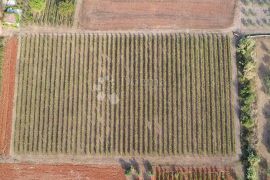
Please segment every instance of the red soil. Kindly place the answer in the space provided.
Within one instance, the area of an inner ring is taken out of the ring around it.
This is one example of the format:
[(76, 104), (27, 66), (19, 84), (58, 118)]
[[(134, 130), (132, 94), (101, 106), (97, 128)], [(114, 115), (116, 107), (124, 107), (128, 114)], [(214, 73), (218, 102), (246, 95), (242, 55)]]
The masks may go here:
[(14, 96), (15, 78), (16, 65), (17, 53), (17, 48), (18, 48), (17, 44), (18, 42), (16, 37), (12, 37), (9, 39), (7, 39), (4, 51), (4, 60), (2, 70), (3, 68), (2, 77), (2, 86), (0, 100), (0, 125), (1, 129), (0, 134), (0, 156), (2, 155), (6, 156), (9, 155), (10, 149), (10, 143), (12, 127), (12, 118), (13, 100)]
[(125, 178), (124, 172), (120, 166), (101, 166), (81, 165), (63, 164), (59, 165), (31, 164), (0, 164), (0, 179), (10, 180), (17, 179), (15, 180), (36, 179), (46, 179), (53, 180), (52, 177), (56, 180), (67, 179), (78, 179), (99, 180), (124, 180)]
[(79, 26), (86, 29), (99, 30), (111, 30), (142, 29), (177, 29), (181, 28), (200, 29), (218, 29), (230, 27), (233, 23), (235, 11), (235, 0), (139, 0), (141, 1), (133, 0), (84, 0), (81, 7), (82, 8), (79, 12)]

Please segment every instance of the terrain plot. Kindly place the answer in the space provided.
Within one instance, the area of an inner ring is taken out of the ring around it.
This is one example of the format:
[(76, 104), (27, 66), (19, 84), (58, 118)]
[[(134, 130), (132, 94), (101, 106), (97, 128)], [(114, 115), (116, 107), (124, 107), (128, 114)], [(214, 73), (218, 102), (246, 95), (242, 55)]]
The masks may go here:
[(235, 5), (235, 0), (160, 0), (146, 0), (142, 1), (118, 0), (84, 0), (81, 7), (81, 10), (79, 14), (79, 27), (86, 29), (99, 30), (114, 30), (137, 29), (177, 29), (181, 28), (200, 29), (207, 29), (214, 28), (212, 29), (227, 28), (233, 24)]
[(11, 37), (9, 38), (5, 38), (4, 53), (3, 65), (2, 70), (2, 79), (0, 91), (0, 128), (1, 126), (0, 135), (0, 156), (5, 156), (9, 155), (10, 151), (11, 132), (12, 130), (12, 114), (14, 94), (15, 84), (16, 69), (17, 51), (18, 47), (17, 43), (17, 38), (15, 37)]
[(51, 34), (29, 34), (21, 36), (20, 60), (18, 67), (18, 84), (16, 102), (16, 117), (14, 135), (14, 154), (57, 154), (122, 155), (176, 155), (187, 154), (230, 155), (235, 153), (235, 138), (234, 119), (232, 109), (230, 36), (215, 34), (130, 34), (109, 33), (105, 34), (67, 34), (63, 35)]
[(20, 163), (10, 164), (0, 164), (0, 175), (2, 179), (17, 179), (21, 180), (30, 179), (48, 179), (52, 178), (61, 179), (92, 179), (113, 180), (122, 180), (126, 179), (123, 171), (120, 166), (115, 166), (101, 165), (97, 166), (87, 165), (62, 164), (26, 164)]

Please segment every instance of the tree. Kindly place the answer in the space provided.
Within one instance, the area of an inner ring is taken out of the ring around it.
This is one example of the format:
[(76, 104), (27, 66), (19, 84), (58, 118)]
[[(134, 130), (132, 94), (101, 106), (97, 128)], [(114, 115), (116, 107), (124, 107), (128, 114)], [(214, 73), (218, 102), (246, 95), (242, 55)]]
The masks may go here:
[(40, 12), (44, 10), (46, 6), (46, 1), (44, 0), (30, 0), (29, 3), (30, 9), (31, 7), (32, 12)]
[(74, 12), (75, 8), (74, 4), (70, 1), (61, 1), (58, 6), (58, 11), (61, 16), (65, 16), (72, 15)]

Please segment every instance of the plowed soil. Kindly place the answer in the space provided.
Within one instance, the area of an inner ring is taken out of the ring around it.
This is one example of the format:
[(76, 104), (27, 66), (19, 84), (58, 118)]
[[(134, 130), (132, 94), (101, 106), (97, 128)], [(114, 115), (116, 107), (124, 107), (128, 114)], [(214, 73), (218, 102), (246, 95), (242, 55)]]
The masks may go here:
[(83, 1), (79, 15), (79, 25), (81, 28), (95, 30), (111, 30), (142, 29), (177, 29), (181, 28), (198, 29), (217, 29), (226, 28), (232, 25), (233, 23), (235, 7), (235, 0), (138, 0), (83, 0)]
[(58, 180), (67, 179), (77, 179), (98, 180), (120, 180), (125, 179), (124, 173), (121, 167), (115, 166), (100, 166), (82, 165), (60, 164), (62, 165), (28, 164), (0, 164), (0, 179), (17, 180), (26, 180), (35, 179), (46, 180), (54, 178)]
[(0, 128), (1, 126), (0, 135), (0, 155), (5, 156), (9, 154), (12, 125), (12, 116), (13, 100), (14, 96), (15, 78), (16, 65), (17, 51), (17, 39), (16, 37), (12, 37), (6, 41), (4, 56), (2, 86), (0, 100)]

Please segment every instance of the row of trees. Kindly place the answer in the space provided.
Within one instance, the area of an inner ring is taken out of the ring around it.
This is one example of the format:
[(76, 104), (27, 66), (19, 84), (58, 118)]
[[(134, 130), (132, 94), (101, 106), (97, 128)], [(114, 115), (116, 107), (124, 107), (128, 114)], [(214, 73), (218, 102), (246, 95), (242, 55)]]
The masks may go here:
[(239, 87), (240, 119), (242, 126), (241, 135), (242, 153), (242, 159), (246, 172), (246, 179), (250, 180), (257, 179), (258, 177), (257, 171), (260, 160), (256, 150), (257, 139), (256, 128), (256, 122), (255, 105), (256, 101), (255, 84), (254, 80), (255, 76), (255, 69), (256, 65), (254, 59), (255, 45), (255, 41), (248, 37), (241, 39), (237, 49), (238, 69)]

